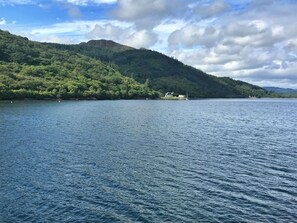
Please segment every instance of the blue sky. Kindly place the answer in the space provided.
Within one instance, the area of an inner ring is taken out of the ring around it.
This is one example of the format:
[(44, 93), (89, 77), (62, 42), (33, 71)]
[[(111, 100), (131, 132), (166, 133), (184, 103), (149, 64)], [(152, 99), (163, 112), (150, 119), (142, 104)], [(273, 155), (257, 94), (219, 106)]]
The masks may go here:
[(159, 51), (206, 72), (218, 76), (226, 76), (263, 86), (273, 86), (297, 88), (297, 0), (0, 0), (0, 28), (36, 41), (64, 43), (77, 43), (94, 39), (108, 39), (137, 48), (144, 47)]

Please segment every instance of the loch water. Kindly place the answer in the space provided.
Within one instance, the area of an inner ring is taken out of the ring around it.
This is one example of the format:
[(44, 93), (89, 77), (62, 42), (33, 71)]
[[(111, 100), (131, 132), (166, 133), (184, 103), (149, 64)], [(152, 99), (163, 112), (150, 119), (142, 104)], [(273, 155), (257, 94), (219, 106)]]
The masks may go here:
[(0, 102), (0, 222), (297, 222), (297, 99), (219, 99), (214, 100), (163, 101), (159, 100), (81, 101), (30, 101)]

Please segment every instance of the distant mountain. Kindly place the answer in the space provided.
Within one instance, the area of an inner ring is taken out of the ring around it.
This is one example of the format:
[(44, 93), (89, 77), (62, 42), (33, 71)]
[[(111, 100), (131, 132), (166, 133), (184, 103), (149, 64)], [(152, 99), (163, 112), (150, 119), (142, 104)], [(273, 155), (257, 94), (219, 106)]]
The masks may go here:
[[(129, 98), (154, 98), (159, 97), (159, 93), (151, 89), (147, 86), (139, 83), (132, 78), (122, 75), (119, 70), (100, 61), (81, 54), (78, 54), (72, 51), (60, 50), (47, 44), (30, 41), (26, 38), (16, 36), (4, 31), (0, 31), (0, 99), (19, 99), (30, 98), (34, 99), (59, 98), (65, 99), (78, 98), (110, 99)], [(105, 47), (112, 48), (121, 51), (117, 45), (106, 41)], [(96, 42), (101, 48), (103, 43)], [(94, 42), (90, 42), (90, 47), (93, 47)]]
[(141, 83), (145, 84), (155, 90), (164, 93), (168, 91), (172, 91), (185, 95), (188, 91), (189, 97), (196, 98), (214, 98), (247, 97), (251, 96), (262, 97), (267, 94), (266, 90), (254, 85), (249, 84), (241, 81), (236, 81), (230, 78), (220, 78), (207, 74), (202, 71), (186, 65), (177, 60), (155, 51), (144, 49), (136, 49), (105, 40), (97, 40), (75, 45), (47, 44), (50, 46), (60, 49), (70, 51), (88, 56), (102, 61), (113, 66), (121, 71), (121, 73), (136, 80)]
[(272, 87), (262, 87), (268, 91), (270, 91), (278, 93), (297, 93), (297, 89), (286, 88)]

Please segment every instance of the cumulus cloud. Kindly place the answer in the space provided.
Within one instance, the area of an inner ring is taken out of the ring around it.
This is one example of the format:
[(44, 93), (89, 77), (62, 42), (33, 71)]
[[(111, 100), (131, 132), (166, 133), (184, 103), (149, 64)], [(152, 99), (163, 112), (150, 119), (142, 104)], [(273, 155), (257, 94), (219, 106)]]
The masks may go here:
[[(239, 14), (233, 10), (233, 12), (220, 15), (227, 8), (222, 7), (222, 11), (218, 10), (212, 14), (207, 12), (206, 15), (201, 15), (202, 20), (188, 20), (188, 24), (181, 28), (176, 29), (168, 37), (168, 43), (171, 48), (170, 55), (180, 60), (197, 68), (218, 76), (228, 76), (257, 84), (265, 85), (286, 86), (297, 86), (297, 75), (296, 71), (297, 61), (297, 43), (296, 16), (297, 4), (290, 1), (284, 1), (281, 5), (280, 1), (266, 1), (266, 4), (260, 4), (259, 1), (252, 1), (252, 4), (241, 4), (240, 1), (227, 1), (242, 7)], [(203, 20), (203, 17), (215, 17), (220, 14), (219, 19)], [(203, 5), (201, 2), (200, 6), (197, 4), (191, 7), (196, 10)], [(205, 4), (205, 8), (215, 4), (215, 0), (210, 4)], [(220, 1), (221, 4), (225, 2)]]

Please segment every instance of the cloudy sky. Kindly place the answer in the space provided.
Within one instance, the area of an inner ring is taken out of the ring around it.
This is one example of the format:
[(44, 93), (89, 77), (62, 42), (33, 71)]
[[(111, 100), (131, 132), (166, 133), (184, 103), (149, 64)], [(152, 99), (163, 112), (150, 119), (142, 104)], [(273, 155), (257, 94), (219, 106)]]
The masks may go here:
[(227, 76), (262, 86), (273, 86), (297, 88), (297, 0), (0, 0), (0, 29), (7, 30), (14, 34), (25, 36), (32, 40), (63, 43), (76, 43), (83, 42), (93, 39), (110, 39), (120, 43), (138, 48), (143, 47), (158, 51), (211, 74), (218, 76)]

